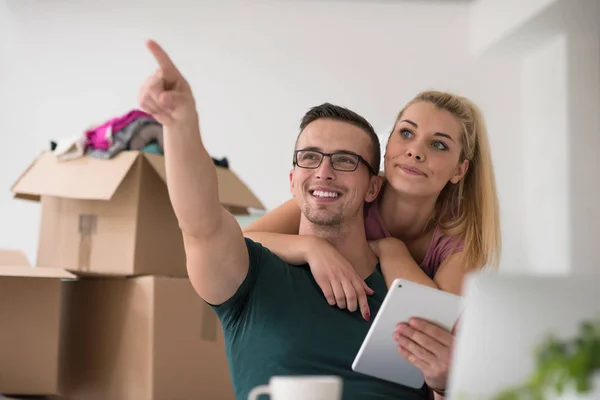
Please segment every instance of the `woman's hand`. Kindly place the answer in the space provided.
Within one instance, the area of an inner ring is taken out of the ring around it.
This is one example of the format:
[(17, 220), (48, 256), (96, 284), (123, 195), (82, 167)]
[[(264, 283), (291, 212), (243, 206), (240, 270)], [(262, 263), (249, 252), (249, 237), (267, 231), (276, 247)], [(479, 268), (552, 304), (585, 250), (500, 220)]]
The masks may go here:
[(401, 355), (422, 371), (425, 377), (425, 381), (430, 388), (442, 390), (446, 388), (450, 362), (451, 353), (454, 337), (452, 333), (440, 327), (422, 319), (416, 318), (411, 318), (409, 324), (403, 323), (399, 323), (394, 333), (394, 338), (398, 345), (398, 350)]
[(364, 319), (370, 321), (370, 311), (367, 300), (367, 295), (372, 295), (374, 292), (356, 272), (351, 263), (344, 257), (329, 243), (323, 239), (315, 238), (316, 240), (312, 242), (306, 258), (314, 278), (321, 289), (330, 305), (336, 305), (341, 309), (346, 308), (350, 311), (354, 312), (359, 308)]

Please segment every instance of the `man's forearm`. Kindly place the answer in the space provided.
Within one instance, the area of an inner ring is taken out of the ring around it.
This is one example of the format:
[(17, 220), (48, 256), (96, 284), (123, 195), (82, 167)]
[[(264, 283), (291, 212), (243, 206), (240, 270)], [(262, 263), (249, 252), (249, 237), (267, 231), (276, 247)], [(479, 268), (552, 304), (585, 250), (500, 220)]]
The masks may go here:
[(307, 262), (306, 257), (307, 249), (309, 249), (314, 238), (309, 236), (301, 235), (295, 235), (275, 233), (265, 232), (245, 232), (244, 236), (262, 244), (275, 254), (288, 263), (294, 265), (303, 264)]
[(190, 85), (163, 49), (155, 41), (148, 41), (147, 45), (160, 67), (143, 83), (138, 94), (140, 106), (149, 112), (163, 127), (163, 137), (166, 178), (170, 201), (182, 232), (189, 278), (196, 292), (208, 303), (221, 304), (233, 296), (247, 275), (250, 262), (248, 250), (238, 223), (219, 203), (216, 167), (201, 141), (198, 115), (193, 94)]
[(166, 175), (170, 199), (181, 230), (187, 235), (200, 238), (211, 235), (219, 227), (222, 216), (222, 209), (218, 196), (218, 186), (216, 170), (212, 159), (204, 147), (200, 135), (199, 128), (197, 122), (181, 127), (165, 127), (164, 138)]

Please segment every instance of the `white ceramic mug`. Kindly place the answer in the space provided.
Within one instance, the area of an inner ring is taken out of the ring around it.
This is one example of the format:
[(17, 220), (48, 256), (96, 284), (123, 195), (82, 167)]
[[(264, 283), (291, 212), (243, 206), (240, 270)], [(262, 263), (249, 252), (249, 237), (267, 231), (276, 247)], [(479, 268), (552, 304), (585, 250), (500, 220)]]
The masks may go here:
[(343, 382), (341, 378), (336, 376), (274, 376), (270, 380), (268, 385), (263, 385), (256, 387), (249, 392), (248, 400), (258, 400), (260, 395), (268, 395), (271, 400), (341, 400), (342, 396)]

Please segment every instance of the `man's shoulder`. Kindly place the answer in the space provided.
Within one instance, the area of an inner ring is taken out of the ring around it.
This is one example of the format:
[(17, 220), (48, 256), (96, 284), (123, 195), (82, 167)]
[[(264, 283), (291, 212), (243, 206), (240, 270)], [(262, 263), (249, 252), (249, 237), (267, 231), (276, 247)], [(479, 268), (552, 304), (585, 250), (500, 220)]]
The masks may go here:
[(299, 281), (314, 280), (308, 264), (297, 265), (288, 263), (260, 242), (249, 238), (245, 238), (250, 260), (248, 275), (246, 279), (249, 289), (258, 297), (262, 296), (261, 291), (273, 292), (272, 288), (275, 286), (282, 289), (287, 287), (294, 286), (298, 287)]
[(217, 305), (209, 304), (216, 312), (226, 330), (235, 326), (241, 321), (247, 323), (245, 315), (250, 308), (259, 307), (266, 301), (271, 301), (273, 297), (273, 288), (283, 289), (290, 279), (289, 270), (294, 267), (284, 261), (261, 243), (249, 238), (244, 238), (249, 256), (249, 266), (247, 275), (233, 296), (223, 303)]
[(264, 264), (277, 264), (290, 266), (290, 264), (285, 261), (261, 243), (252, 239), (245, 237), (245, 241), (248, 252), (250, 256), (250, 263), (255, 265)]
[(282, 285), (289, 274), (291, 270), (296, 270), (298, 266), (294, 266), (285, 261), (263, 244), (250, 238), (245, 238), (245, 242), (248, 250), (249, 258), (249, 268), (248, 275), (246, 280), (250, 283), (251, 288), (258, 286), (262, 287), (277, 284)]

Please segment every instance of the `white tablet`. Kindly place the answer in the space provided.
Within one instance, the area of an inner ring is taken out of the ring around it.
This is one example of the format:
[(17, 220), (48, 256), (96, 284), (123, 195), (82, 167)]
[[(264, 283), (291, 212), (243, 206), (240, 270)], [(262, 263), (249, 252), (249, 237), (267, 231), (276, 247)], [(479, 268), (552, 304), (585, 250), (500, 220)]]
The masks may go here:
[(421, 371), (413, 365), (398, 352), (396, 343), (393, 338), (393, 334), (399, 322), (408, 322), (410, 318), (417, 317), (430, 321), (450, 331), (458, 318), (462, 308), (462, 298), (443, 291), (402, 279), (396, 279), (387, 294), (358, 352), (352, 365), (354, 371), (399, 384), (414, 388), (421, 388), (424, 383), (424, 377)]

